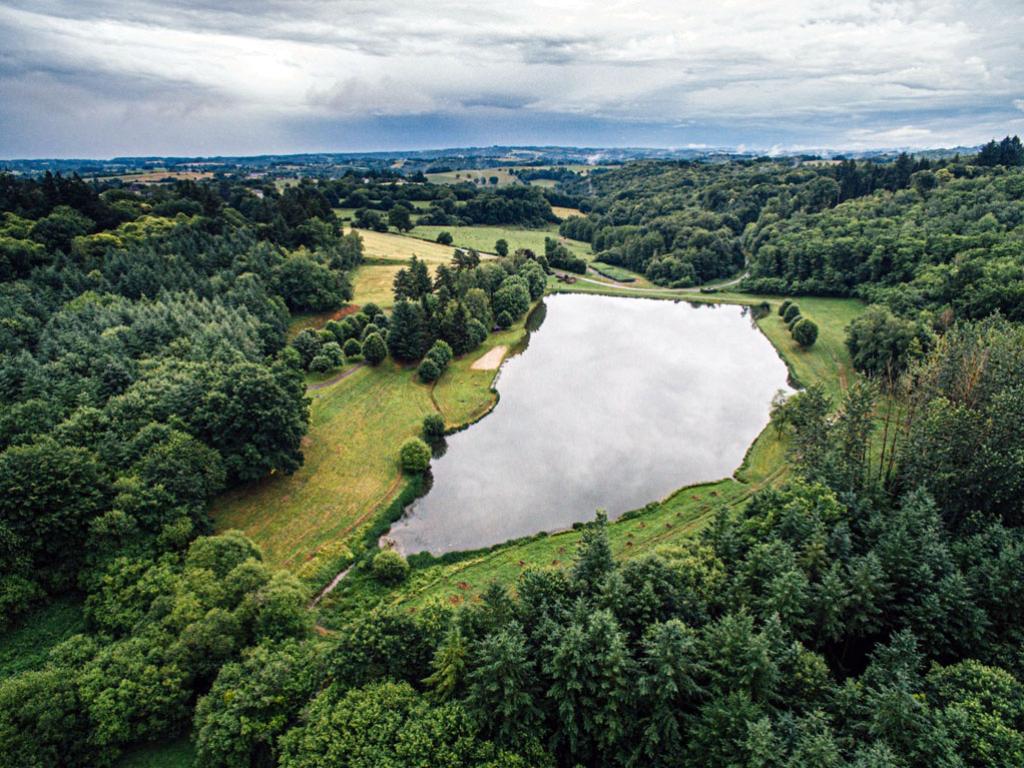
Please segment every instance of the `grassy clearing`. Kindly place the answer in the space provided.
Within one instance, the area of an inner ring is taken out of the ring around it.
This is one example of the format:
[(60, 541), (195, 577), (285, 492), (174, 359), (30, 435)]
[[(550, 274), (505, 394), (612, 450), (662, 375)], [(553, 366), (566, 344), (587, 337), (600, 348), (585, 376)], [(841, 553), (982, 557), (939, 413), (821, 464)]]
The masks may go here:
[[(385, 233), (368, 230), (357, 230), (363, 242), (363, 256), (368, 262), (387, 261), (405, 263), (414, 255), (431, 265), (445, 264), (451, 261), (454, 251), (453, 247), (435, 243), (436, 233), (426, 241), (389, 232)], [(431, 228), (439, 231), (443, 228)]]
[[(512, 174), (511, 168), (500, 168), (470, 169), (458, 169), (446, 172), (426, 174), (428, 181), (437, 184), (454, 184), (470, 182), (482, 187), (491, 188), (513, 186), (523, 184), (520, 180)], [(497, 185), (490, 182), (491, 178), (497, 178)]]
[(409, 233), (411, 237), (434, 241), (440, 231), (447, 231), (451, 233), (454, 245), (474, 249), (487, 253), (493, 253), (496, 241), (503, 238), (507, 241), (511, 252), (519, 248), (528, 248), (539, 254), (544, 254), (545, 238), (552, 237), (561, 241), (571, 252), (588, 259), (592, 257), (589, 243), (563, 238), (558, 233), (557, 224), (540, 229), (488, 226), (447, 227), (443, 226), (417, 226)]
[(303, 445), (304, 465), (291, 476), (275, 475), (222, 496), (214, 506), (213, 514), (218, 530), (240, 528), (261, 546), (267, 561), (296, 570), (324, 543), (348, 538), (398, 491), (401, 476), (397, 460), (397, 448), (405, 438), (417, 433), (424, 416), (434, 411), (428, 387), (415, 383), (414, 373), (388, 360), (376, 368), (365, 367), (334, 386), (312, 392), (310, 429)]
[(618, 266), (597, 261), (590, 262), (591, 269), (603, 276), (619, 282), (633, 283), (637, 282), (638, 274), (626, 269)]
[(354, 270), (351, 275), (354, 292), (354, 301), (360, 305), (371, 302), (388, 310), (393, 304), (393, 283), (395, 275), (414, 255), (427, 263), (431, 268), (450, 262), (454, 252), (452, 247), (391, 233), (383, 233), (365, 230), (358, 230), (362, 238), (365, 263)]
[(303, 445), (304, 465), (291, 476), (273, 475), (261, 481), (229, 492), (218, 499), (212, 513), (218, 530), (239, 528), (260, 545), (268, 562), (298, 571), (328, 545), (344, 542), (356, 545), (360, 532), (368, 526), (376, 513), (392, 501), (403, 486), (397, 458), (398, 448), (404, 439), (418, 434), (425, 415), (440, 411), (450, 426), (459, 426), (482, 416), (496, 400), (491, 387), (495, 371), (471, 371), (470, 364), (497, 344), (515, 346), (525, 334), (523, 321), (507, 331), (491, 335), (480, 348), (454, 362), (434, 386), (420, 384), (412, 368), (402, 368), (389, 359), (376, 368), (365, 367), (333, 385), (309, 393), (312, 398), (310, 428)]
[(195, 751), (193, 746), (186, 737), (170, 742), (140, 746), (128, 750), (117, 763), (118, 768), (190, 768), (194, 765), (195, 757)]
[(51, 648), (76, 633), (84, 631), (85, 626), (81, 603), (67, 597), (60, 597), (53, 600), (43, 607), (24, 617), (15, 628), (0, 635), (0, 678), (41, 666)]
[(584, 216), (583, 212), (577, 208), (573, 208), (560, 206), (552, 206), (553, 213), (560, 219), (565, 219), (574, 216)]

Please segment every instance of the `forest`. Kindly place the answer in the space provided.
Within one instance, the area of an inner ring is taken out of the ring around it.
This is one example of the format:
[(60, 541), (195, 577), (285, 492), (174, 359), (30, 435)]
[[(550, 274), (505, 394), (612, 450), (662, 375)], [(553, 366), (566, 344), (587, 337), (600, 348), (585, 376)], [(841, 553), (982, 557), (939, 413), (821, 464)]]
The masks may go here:
[[(549, 286), (549, 271), (573, 257), (552, 238), (544, 255), (523, 249), (495, 260), (461, 248), (433, 273), (417, 258), (396, 273), (391, 313), (372, 305), (288, 338), (292, 316), (336, 310), (352, 301), (350, 274), (363, 260), (358, 229), (347, 232), (333, 209), (364, 211), (356, 226), (399, 228), (416, 201), (434, 223), (541, 225), (554, 220), (548, 198), (534, 188), (487, 189), (354, 175), (282, 187), (245, 181), (179, 182), (142, 189), (70, 176), (0, 177), (0, 623), (12, 632), (35, 610), (65, 598), (83, 602), (84, 626), (30, 664), (0, 676), (0, 766), (113, 766), (132, 747), (189, 737), (198, 767), (333, 766), (707, 766), (711, 768), (1008, 768), (1024, 764), (1024, 334), (1020, 323), (1024, 179), (1018, 141), (1007, 138), (970, 157), (817, 163), (774, 160), (637, 162), (586, 177), (563, 175), (558, 189), (586, 214), (562, 221), (561, 234), (590, 243), (601, 261), (641, 272), (658, 285), (688, 287), (750, 269), (743, 288), (800, 328), (800, 295), (854, 295), (871, 305), (847, 330), (846, 344), (859, 375), (840, 396), (814, 385), (774, 404), (771, 428), (784, 437), (788, 473), (680, 544), (620, 562), (612, 557), (604, 513), (582, 527), (582, 542), (567, 567), (525, 568), (515, 584), (492, 583), (478, 602), (355, 611), (337, 632), (318, 628), (305, 583), (265, 563), (258, 548), (237, 531), (213, 536), (208, 504), (220, 491), (300, 468), (309, 413), (305, 374), (350, 358), (377, 365), (389, 356), (428, 383), (495, 332), (520, 320)], [(381, 582), (400, 581), (409, 565), (391, 552), (373, 565)], [(400, 457), (414, 473), (430, 461), (415, 445)], [(426, 438), (444, 432), (436, 420), (424, 424)]]

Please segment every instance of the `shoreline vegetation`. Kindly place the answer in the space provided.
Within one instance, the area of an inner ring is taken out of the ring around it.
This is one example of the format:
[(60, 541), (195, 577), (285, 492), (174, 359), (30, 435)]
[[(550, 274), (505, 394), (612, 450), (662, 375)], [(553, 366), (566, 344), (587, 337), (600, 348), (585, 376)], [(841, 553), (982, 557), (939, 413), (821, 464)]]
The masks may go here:
[[(403, 478), (395, 457), (388, 456), (403, 438), (417, 435), (422, 418), (431, 411), (444, 416), (448, 434), (467, 428), (490, 413), (500, 396), (495, 386), (501, 367), (482, 369), (473, 365), (502, 345), (509, 349), (501, 362), (520, 351), (528, 336), (528, 315), (507, 331), (491, 334), (480, 348), (452, 362), (450, 369), (430, 386), (417, 381), (414, 368), (387, 362), (378, 369), (355, 371), (332, 384), (311, 389), (311, 427), (306, 439), (306, 464), (290, 477), (275, 477), (234, 490), (216, 501), (213, 514), (219, 531), (238, 527), (260, 545), (269, 561), (295, 571), (318, 595), (319, 622), (325, 627), (338, 626), (349, 612), (379, 601), (416, 607), (440, 596), (452, 605), (476, 598), (491, 581), (511, 583), (526, 565), (560, 566), (570, 562), (582, 528), (545, 532), (482, 549), (436, 557), (423, 553), (409, 557), (412, 573), (402, 586), (385, 590), (369, 574), (368, 563), (387, 529), (421, 491), (416, 482)], [(721, 508), (740, 505), (755, 491), (786, 477), (785, 446), (770, 423), (757, 437), (732, 476), (684, 487), (608, 523), (616, 557), (629, 558), (693, 534)], [(846, 387), (852, 371), (843, 341), (846, 326), (864, 307), (854, 299), (800, 298), (808, 313), (822, 322), (822, 336), (812, 350), (803, 350), (792, 341), (785, 324), (774, 311), (782, 299), (723, 290), (708, 294), (692, 290), (664, 289), (639, 292), (623, 286), (579, 281), (569, 286), (549, 277), (546, 293), (582, 293), (709, 304), (770, 305), (770, 310), (754, 322), (789, 368), (791, 382), (799, 388), (818, 382), (837, 395)], [(402, 261), (377, 257), (380, 261), (359, 267), (363, 270)], [(394, 234), (377, 238), (378, 244), (406, 238)], [(363, 468), (361, 473), (346, 473), (346, 461)], [(354, 305), (365, 303), (357, 282)], [(333, 580), (344, 569), (350, 572), (342, 584)], [(369, 399), (364, 387), (383, 396)], [(321, 592), (332, 581), (336, 587), (328, 593)], [(698, 494), (706, 486), (713, 492)]]

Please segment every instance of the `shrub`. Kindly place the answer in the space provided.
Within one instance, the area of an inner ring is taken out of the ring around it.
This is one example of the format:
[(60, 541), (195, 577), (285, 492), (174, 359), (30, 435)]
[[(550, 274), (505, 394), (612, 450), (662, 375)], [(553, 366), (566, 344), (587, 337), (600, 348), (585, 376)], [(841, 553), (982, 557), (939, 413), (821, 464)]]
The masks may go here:
[(327, 355), (319, 354), (312, 359), (309, 366), (309, 370), (322, 373), (330, 370), (333, 366), (331, 360)]
[(443, 245), (451, 245), (453, 241), (453, 238), (450, 232), (442, 231), (438, 233), (436, 238), (436, 242)]
[(381, 314), (382, 312), (379, 306), (371, 302), (367, 302), (359, 311), (366, 316), (372, 319)]
[(445, 340), (437, 340), (428, 352), (427, 356), (434, 360), (442, 370), (444, 369), (453, 358), (454, 354), (450, 345)]
[(811, 320), (804, 318), (798, 321), (792, 328), (792, 333), (793, 337), (801, 347), (808, 348), (814, 344), (818, 335), (818, 326)]
[(508, 242), (504, 239), (498, 239), (495, 244), (495, 253), (499, 256), (503, 257), (507, 256), (509, 251), (509, 247)]
[(800, 310), (798, 305), (794, 303), (790, 303), (782, 316), (783, 316), (784, 321), (789, 322), (795, 317), (801, 314)]
[(350, 338), (344, 343), (343, 352), (347, 359), (362, 355), (362, 345), (356, 338)]
[(792, 301), (786, 298), (780, 305), (778, 311), (779, 316), (784, 317), (787, 310), (792, 303)]
[(383, 550), (373, 557), (371, 569), (374, 577), (381, 583), (389, 586), (398, 584), (405, 580), (409, 570), (409, 565), (403, 556), (394, 550)]
[(400, 451), (400, 460), (403, 471), (412, 474), (424, 472), (429, 466), (431, 455), (430, 447), (421, 439), (413, 437), (406, 440), (402, 445)]
[(434, 413), (429, 415), (424, 418), (422, 428), (422, 433), (424, 440), (428, 443), (436, 443), (444, 437), (445, 433), (445, 425), (443, 417), (439, 414)]
[(362, 348), (362, 353), (364, 358), (370, 365), (375, 366), (384, 360), (387, 355), (387, 348), (382, 337), (379, 333), (372, 333), (363, 341)]
[(373, 333), (380, 333), (380, 328), (371, 322), (366, 325), (360, 337), (364, 340)]
[(474, 318), (468, 324), (468, 334), (472, 342), (472, 348), (476, 348), (486, 339), (488, 332), (485, 326), (478, 320)]
[(442, 369), (432, 357), (425, 357), (418, 366), (417, 372), (421, 381), (425, 383), (430, 383), (435, 381), (442, 375)]
[(328, 358), (332, 367), (343, 365), (345, 357), (341, 346), (335, 340), (324, 344), (321, 349), (320, 355), (324, 356)]
[(506, 329), (510, 327), (513, 321), (511, 316), (508, 311), (503, 311), (499, 313), (496, 321), (499, 328)]

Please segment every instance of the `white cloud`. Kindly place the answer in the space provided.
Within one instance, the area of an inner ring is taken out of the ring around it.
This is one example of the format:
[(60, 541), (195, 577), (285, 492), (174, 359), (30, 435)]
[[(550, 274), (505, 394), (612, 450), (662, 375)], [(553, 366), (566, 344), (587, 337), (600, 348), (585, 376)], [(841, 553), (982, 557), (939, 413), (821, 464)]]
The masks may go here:
[[(191, 0), (181, 3), (141, 0), (129, 5), (112, 0), (11, 0), (0, 8), (0, 97), (11, 112), (42, 119), (41, 104), (17, 85), (30, 75), (78, 97), (64, 101), (68, 140), (108, 110), (161, 109), (170, 91), (189, 108), (189, 119), (209, 120), (226, 144), (234, 142), (229, 116), (238, 113), (265, 126), (434, 114), (457, 119), (498, 111), (528, 120), (554, 115), (638, 125), (660, 124), (676, 132), (676, 143), (721, 143), (708, 133), (710, 125), (749, 126), (746, 141), (755, 146), (844, 140), (928, 142), (942, 137), (933, 124), (944, 115), (961, 122), (975, 114), (993, 125), (1022, 110), (1024, 12), (1017, 0), (772, 0), (650, 0), (642, 6), (630, 2), (456, 0), (371, 2)], [(158, 143), (183, 127), (173, 116), (149, 138)], [(31, 140), (25, 135), (0, 136), (0, 155)], [(775, 132), (774, 139), (759, 139), (761, 129)], [(2, 125), (18, 133), (18, 119)]]

